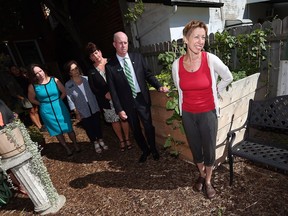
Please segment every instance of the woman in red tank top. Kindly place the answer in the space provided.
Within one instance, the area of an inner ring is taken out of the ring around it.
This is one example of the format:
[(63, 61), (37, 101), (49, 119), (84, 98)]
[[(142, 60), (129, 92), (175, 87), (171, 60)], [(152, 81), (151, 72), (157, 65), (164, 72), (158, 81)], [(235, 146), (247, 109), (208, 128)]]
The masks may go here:
[[(218, 100), (217, 95), (233, 80), (232, 75), (227, 66), (216, 56), (203, 50), (208, 30), (204, 22), (198, 21), (192, 21), (187, 24), (183, 30), (183, 40), (187, 48), (186, 54), (174, 61), (172, 68), (172, 72), (174, 83), (178, 90), (179, 98), (179, 109), (182, 116), (182, 120), (189, 146), (192, 152), (194, 162), (195, 162), (199, 171), (199, 176), (194, 186), (195, 190), (199, 191), (203, 190), (209, 199), (215, 197), (216, 192), (211, 182), (213, 167), (215, 161), (216, 143), (216, 139), (218, 127), (218, 121), (217, 116), (219, 115), (218, 106)], [(217, 77), (219, 74), (222, 80), (217, 84)]]

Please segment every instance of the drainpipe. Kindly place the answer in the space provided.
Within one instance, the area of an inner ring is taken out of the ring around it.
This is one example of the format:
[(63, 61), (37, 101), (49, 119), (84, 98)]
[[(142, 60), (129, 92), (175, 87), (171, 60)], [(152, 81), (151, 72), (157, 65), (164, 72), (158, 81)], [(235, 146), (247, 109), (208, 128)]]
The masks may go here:
[(136, 36), (136, 40), (138, 40), (139, 41), (139, 45), (140, 43), (140, 39), (145, 35), (155, 28), (158, 25), (172, 16), (177, 12), (177, 5), (174, 5), (173, 8), (173, 10), (171, 14), (166, 15), (160, 19), (153, 25), (152, 25), (143, 31), (140, 35)]
[[(222, 23), (222, 27), (224, 30), (225, 26), (225, 22), (224, 11), (223, 7), (220, 7), (220, 14)], [(220, 0), (219, 3), (224, 3), (222, 2), (224, 1)]]

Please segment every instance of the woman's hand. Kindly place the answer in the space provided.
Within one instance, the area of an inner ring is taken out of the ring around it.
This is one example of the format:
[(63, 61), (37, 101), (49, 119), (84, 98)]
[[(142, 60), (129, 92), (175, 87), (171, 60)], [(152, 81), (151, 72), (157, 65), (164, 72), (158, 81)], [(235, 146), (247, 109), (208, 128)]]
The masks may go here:
[(81, 117), (79, 113), (76, 114), (76, 119), (80, 121), (81, 121)]
[(3, 127), (4, 126), (4, 122), (1, 111), (0, 114), (0, 127)]
[(80, 121), (81, 121), (81, 117), (79, 112), (76, 110), (74, 111), (76, 119)]
[(123, 120), (125, 120), (129, 117), (127, 116), (125, 111), (122, 111), (118, 113), (119, 117)]

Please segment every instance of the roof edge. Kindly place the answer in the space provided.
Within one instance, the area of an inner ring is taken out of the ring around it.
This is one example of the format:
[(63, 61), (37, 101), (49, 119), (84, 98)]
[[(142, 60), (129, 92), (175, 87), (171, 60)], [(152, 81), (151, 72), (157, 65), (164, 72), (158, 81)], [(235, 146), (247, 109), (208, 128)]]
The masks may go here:
[[(224, 3), (214, 2), (207, 1), (191, 0), (142, 0), (143, 3), (158, 3), (169, 6), (173, 6), (175, 5), (185, 7), (206, 7), (219, 8), (224, 6)], [(135, 0), (127, 0), (127, 2), (135, 2)]]

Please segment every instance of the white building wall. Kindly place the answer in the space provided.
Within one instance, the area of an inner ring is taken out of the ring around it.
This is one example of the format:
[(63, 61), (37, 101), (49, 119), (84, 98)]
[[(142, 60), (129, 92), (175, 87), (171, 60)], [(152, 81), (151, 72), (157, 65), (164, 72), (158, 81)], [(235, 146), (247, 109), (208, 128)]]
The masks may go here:
[(170, 40), (169, 23), (169, 17), (173, 15), (173, 9), (174, 8), (165, 6), (162, 4), (145, 4), (145, 11), (137, 22), (137, 27), (138, 31), (134, 32), (137, 36), (139, 39), (141, 45), (145, 45), (153, 43), (158, 43), (158, 42)]
[(170, 35), (170, 40), (177, 40), (183, 37), (182, 35), (182, 31), (185, 25), (192, 20), (200, 20), (209, 25), (209, 8), (195, 8), (183, 7), (179, 7), (177, 11), (174, 16), (171, 17), (169, 21)]
[(222, 9), (220, 8), (210, 8), (209, 11), (209, 19), (208, 34), (218, 32), (216, 31), (220, 31), (221, 32), (224, 28), (224, 22), (222, 18), (223, 17), (222, 13)]
[(246, 0), (223, 0), (220, 2), (224, 3), (224, 6), (220, 9), (223, 10), (223, 18), (224, 20), (229, 19), (243, 19), (244, 11), (245, 13)]
[[(165, 6), (167, 5), (152, 3), (144, 3), (145, 10), (141, 17), (137, 21), (136, 25), (132, 27), (133, 41), (135, 47), (143, 46), (160, 42), (176, 40), (182, 38), (182, 31), (185, 25), (192, 19), (197, 19), (206, 23), (208, 27), (208, 33), (214, 33), (218, 31), (222, 31), (225, 23), (225, 19), (242, 19), (245, 11), (246, 0), (219, 0), (225, 5), (221, 8), (189, 7)], [(130, 3), (129, 6), (132, 7), (134, 3)]]

